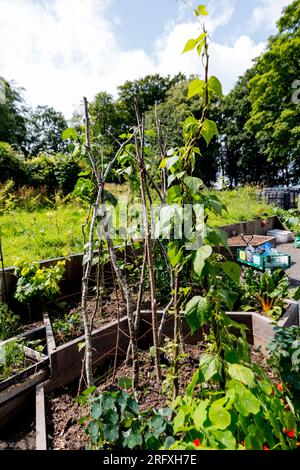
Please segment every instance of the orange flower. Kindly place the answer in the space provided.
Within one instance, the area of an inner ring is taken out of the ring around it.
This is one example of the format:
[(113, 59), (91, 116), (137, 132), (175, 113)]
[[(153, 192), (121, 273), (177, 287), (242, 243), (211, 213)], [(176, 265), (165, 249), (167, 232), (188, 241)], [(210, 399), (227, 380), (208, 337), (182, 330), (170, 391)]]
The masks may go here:
[(265, 451), (269, 451), (270, 449), (265, 443), (263, 446), (263, 450)]
[(245, 446), (245, 441), (243, 440), (242, 439), (241, 444), (244, 448)]
[(286, 428), (285, 428), (283, 432), (286, 433), (289, 438), (294, 438), (295, 436), (295, 431), (292, 427), (290, 430)]
[(193, 442), (193, 444), (197, 447), (201, 447), (201, 443), (199, 438), (196, 438)]
[(280, 384), (277, 384), (277, 387), (278, 391), (283, 392), (284, 388), (283, 390), (283, 386), (281, 382)]

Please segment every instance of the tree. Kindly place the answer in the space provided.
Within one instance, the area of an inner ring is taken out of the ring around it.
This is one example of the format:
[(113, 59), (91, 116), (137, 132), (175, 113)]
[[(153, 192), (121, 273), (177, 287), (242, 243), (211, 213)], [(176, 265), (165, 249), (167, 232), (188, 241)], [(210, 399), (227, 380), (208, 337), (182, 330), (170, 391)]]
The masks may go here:
[(45, 106), (38, 106), (35, 110), (30, 112), (27, 123), (26, 149), (30, 156), (35, 156), (42, 152), (52, 154), (63, 152), (67, 152), (67, 144), (62, 138), (62, 133), (68, 126), (66, 121), (62, 113), (55, 110), (51, 107)]
[(24, 150), (24, 142), (26, 134), (26, 120), (25, 118), (26, 110), (22, 96), (23, 89), (17, 87), (14, 83), (10, 83), (3, 78), (0, 77), (1, 89), (0, 112), (0, 141), (8, 143)]
[(26, 170), (24, 164), (24, 155), (20, 151), (16, 151), (11, 145), (5, 142), (0, 142), (0, 183), (4, 183), (8, 180), (14, 180), (16, 186), (22, 186), (26, 181)]
[(249, 97), (249, 92), (248, 83), (255, 75), (256, 71), (255, 66), (249, 70), (240, 78), (234, 88), (220, 103), (219, 118), (219, 131), (221, 135), (221, 146), (220, 163), (223, 176), (226, 176), (229, 180), (231, 187), (239, 184), (252, 183), (259, 183), (266, 182), (271, 183), (274, 178), (273, 168), (270, 169), (265, 155), (261, 153), (259, 144), (257, 143), (255, 135), (252, 131), (245, 129), (245, 125), (250, 116), (251, 110), (251, 103)]
[(270, 38), (267, 50), (256, 60), (256, 75), (249, 81), (250, 93), (249, 97), (251, 105), (250, 117), (246, 124), (246, 128), (254, 133), (262, 152), (266, 157), (271, 166), (275, 165), (278, 170), (277, 182), (288, 184), (293, 181), (298, 182), (300, 175), (299, 161), (300, 143), (300, 110), (299, 103), (293, 102), (293, 95), (295, 91), (293, 84), (300, 76), (299, 50), (300, 46), (300, 2), (297, 0), (285, 8), (283, 14), (278, 23), (278, 34)]
[(123, 130), (127, 130), (131, 127), (136, 124), (135, 102), (137, 103), (140, 114), (144, 113), (156, 104), (156, 102), (161, 102), (165, 100), (167, 92), (173, 85), (185, 79), (184, 75), (180, 73), (171, 79), (170, 76), (162, 77), (158, 74), (145, 76), (145, 78), (133, 81), (127, 81), (122, 85), (118, 87), (118, 91), (119, 97), (116, 103), (117, 111), (121, 118), (123, 123)]

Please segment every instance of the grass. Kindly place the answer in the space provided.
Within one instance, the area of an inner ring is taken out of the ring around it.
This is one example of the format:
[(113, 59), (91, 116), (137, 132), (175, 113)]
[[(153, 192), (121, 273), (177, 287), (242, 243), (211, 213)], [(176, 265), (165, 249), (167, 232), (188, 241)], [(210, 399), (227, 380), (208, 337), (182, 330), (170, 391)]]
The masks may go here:
[(264, 217), (274, 215), (273, 207), (263, 202), (258, 201), (256, 188), (249, 187), (245, 187), (223, 192), (217, 191), (212, 191), (212, 194), (216, 195), (227, 208), (227, 213), (225, 210), (221, 216), (210, 214), (209, 220), (209, 224), (215, 226), (222, 226), (255, 219), (257, 217)]
[[(88, 207), (69, 205), (60, 205), (55, 209), (44, 208), (31, 212), (24, 210), (14, 210), (0, 216), (0, 233), (2, 240), (5, 266), (13, 266), (17, 259), (29, 261), (53, 258), (81, 252), (83, 248), (83, 239), (81, 231), (81, 226), (85, 219), (88, 211)], [(216, 226), (220, 226), (248, 220), (261, 216), (272, 215), (272, 207), (258, 201), (255, 188), (246, 187), (235, 190), (223, 192), (213, 191), (227, 207), (227, 211), (222, 216), (210, 215), (209, 224)], [(126, 188), (114, 185), (108, 185), (107, 189), (114, 193), (117, 197), (126, 196)]]
[(86, 217), (87, 211), (84, 207), (62, 206), (55, 209), (46, 208), (37, 210), (33, 212), (28, 212), (24, 210), (17, 210), (0, 216), (0, 229), (5, 266), (12, 266), (19, 259), (29, 261), (59, 257), (83, 251), (83, 241), (81, 231), (81, 225)]

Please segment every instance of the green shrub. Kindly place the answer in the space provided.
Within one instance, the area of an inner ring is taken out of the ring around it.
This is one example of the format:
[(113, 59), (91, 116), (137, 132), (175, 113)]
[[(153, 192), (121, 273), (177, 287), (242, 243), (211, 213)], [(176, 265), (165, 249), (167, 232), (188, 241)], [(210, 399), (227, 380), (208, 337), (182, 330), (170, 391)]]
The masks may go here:
[(3, 303), (0, 302), (0, 340), (5, 340), (10, 338), (18, 333), (19, 323), (19, 316), (15, 315), (9, 310), (7, 305)]
[(24, 342), (21, 340), (12, 340), (14, 341), (7, 342), (4, 346), (1, 352), (3, 356), (0, 365), (0, 380), (4, 380), (23, 369), (25, 365), (25, 359)]
[(60, 288), (59, 284), (63, 277), (65, 270), (65, 261), (58, 261), (56, 265), (48, 267), (40, 267), (39, 263), (36, 262), (32, 263), (25, 262), (17, 264), (15, 271), (15, 274), (18, 278), (15, 298), (21, 302), (28, 303), (37, 299), (41, 301), (51, 300), (54, 296), (60, 292)]
[(0, 183), (4, 183), (8, 180), (14, 180), (16, 186), (20, 186), (26, 182), (26, 171), (24, 161), (24, 156), (20, 152), (15, 150), (10, 144), (4, 142), (0, 142)]

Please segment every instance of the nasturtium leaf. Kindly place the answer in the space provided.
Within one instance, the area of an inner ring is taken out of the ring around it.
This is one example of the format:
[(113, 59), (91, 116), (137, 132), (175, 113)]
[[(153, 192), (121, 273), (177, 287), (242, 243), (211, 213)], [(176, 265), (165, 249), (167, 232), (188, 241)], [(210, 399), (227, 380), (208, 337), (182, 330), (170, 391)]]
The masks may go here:
[(196, 407), (192, 414), (192, 416), (194, 423), (195, 427), (199, 430), (203, 425), (207, 418), (207, 409), (209, 401), (206, 400), (199, 403), (197, 403)]
[(270, 383), (268, 381), (264, 380), (260, 380), (257, 382), (262, 391), (267, 395), (271, 395), (272, 391), (272, 387)]
[(156, 415), (154, 416), (153, 416), (149, 424), (151, 428), (152, 427), (158, 429), (162, 427), (164, 423), (164, 420), (162, 416)]
[(228, 384), (228, 389), (234, 391), (235, 395), (235, 399), (233, 405), (237, 411), (241, 413), (243, 416), (247, 416), (250, 414), (256, 415), (260, 410), (260, 402), (253, 393), (252, 393), (239, 381), (232, 379)]
[(193, 196), (197, 194), (204, 185), (203, 181), (199, 178), (190, 176), (187, 176), (184, 178), (184, 182), (189, 189), (190, 191)]
[(215, 135), (218, 135), (218, 131), (216, 123), (213, 121), (206, 119), (202, 125), (201, 134), (204, 138), (208, 146), (211, 141), (212, 139)]
[(222, 262), (221, 266), (223, 270), (227, 275), (230, 279), (238, 284), (240, 281), (241, 270), (240, 266), (236, 263), (228, 261), (223, 263)]
[(196, 253), (193, 264), (193, 268), (195, 272), (198, 276), (201, 276), (205, 263), (205, 260), (211, 256), (212, 252), (212, 247), (208, 245), (204, 245), (197, 250)]
[(235, 450), (236, 446), (236, 440), (231, 431), (227, 430), (223, 431), (219, 430), (215, 430), (214, 432), (213, 430), (213, 435), (217, 441), (221, 443), (226, 449), (231, 450)]
[(183, 410), (180, 410), (178, 414), (176, 414), (176, 415), (173, 422), (173, 426), (174, 434), (176, 434), (176, 433), (184, 430), (185, 416), (185, 414)]
[(185, 312), (186, 318), (191, 330), (192, 334), (193, 334), (198, 330), (206, 323), (208, 322), (210, 314), (210, 306), (208, 302), (205, 298), (200, 296), (196, 296), (189, 301), (186, 306)]
[(217, 96), (222, 97), (223, 95), (222, 90), (222, 86), (220, 82), (217, 77), (213, 76), (211, 76), (208, 81), (208, 85), (209, 87)]
[(70, 139), (75, 141), (76, 140), (77, 140), (78, 135), (76, 129), (70, 128), (69, 128), (62, 132), (62, 139), (64, 140), (68, 140)]
[(173, 445), (176, 441), (175, 441), (174, 437), (170, 436), (168, 436), (165, 440), (163, 447), (166, 449), (167, 449)]
[(114, 399), (110, 396), (103, 396), (102, 402), (103, 406), (103, 409), (106, 410), (115, 409), (115, 403)]
[(202, 95), (206, 87), (206, 85), (205, 81), (198, 79), (196, 79), (190, 82), (188, 94), (187, 99), (189, 99), (195, 96), (196, 95)]
[(228, 374), (234, 379), (235, 379), (252, 388), (255, 385), (254, 380), (254, 375), (253, 371), (249, 368), (239, 364), (234, 364), (228, 363)]
[(229, 412), (224, 408), (218, 404), (216, 404), (212, 403), (211, 407), (209, 409), (208, 416), (213, 426), (217, 428), (217, 429), (224, 430), (230, 425), (231, 421), (231, 416)]
[(199, 368), (199, 381), (203, 382), (207, 382), (215, 376), (221, 372), (221, 365), (220, 360), (216, 355), (204, 353), (200, 355)]
[(206, 11), (206, 6), (204, 5), (199, 5), (194, 11), (195, 15), (198, 16), (207, 16), (208, 14), (207, 9)]

